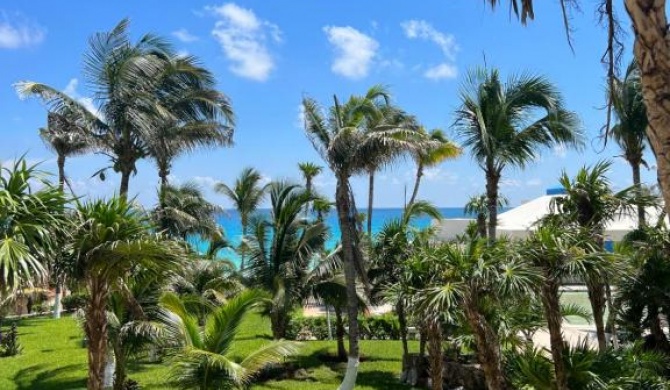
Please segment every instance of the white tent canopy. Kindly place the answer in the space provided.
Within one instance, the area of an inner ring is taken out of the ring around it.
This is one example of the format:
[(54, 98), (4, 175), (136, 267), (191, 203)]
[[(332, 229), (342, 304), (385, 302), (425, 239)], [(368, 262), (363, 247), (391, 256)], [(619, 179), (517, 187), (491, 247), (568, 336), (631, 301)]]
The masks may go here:
[[(546, 195), (524, 203), (517, 207), (502, 213), (498, 217), (498, 236), (521, 239), (527, 237), (530, 232), (535, 229), (535, 223), (542, 218), (552, 212), (552, 200), (563, 195)], [(629, 232), (638, 226), (637, 212), (622, 212), (606, 226), (605, 241), (619, 241)], [(467, 226), (475, 220), (469, 219), (443, 219), (436, 222), (439, 240), (451, 240), (464, 233)], [(661, 211), (650, 207), (647, 211), (647, 220), (652, 223), (657, 222)], [(547, 191), (551, 193), (556, 191)]]

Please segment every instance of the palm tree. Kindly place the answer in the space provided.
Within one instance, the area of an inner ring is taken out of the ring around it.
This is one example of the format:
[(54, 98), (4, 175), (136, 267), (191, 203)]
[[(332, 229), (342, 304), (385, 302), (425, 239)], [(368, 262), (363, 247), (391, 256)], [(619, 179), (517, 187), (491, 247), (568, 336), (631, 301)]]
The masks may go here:
[(263, 179), (260, 173), (254, 169), (249, 167), (242, 170), (234, 185), (230, 187), (223, 183), (216, 184), (214, 189), (218, 193), (222, 194), (230, 199), (239, 213), (242, 227), (242, 235), (240, 270), (245, 270), (245, 257), (244, 240), (248, 233), (249, 223), (249, 219), (261, 204), (266, 194), (267, 185), (260, 185)]
[[(128, 20), (124, 19), (109, 32), (95, 34), (89, 41), (89, 46), (84, 62), (84, 74), (92, 89), (94, 101), (98, 103), (97, 112), (92, 112), (76, 99), (50, 86), (34, 82), (19, 82), (15, 87), (22, 96), (36, 95), (45, 101), (51, 111), (62, 115), (72, 114), (93, 139), (102, 152), (110, 158), (112, 165), (97, 172), (103, 179), (105, 170), (110, 168), (121, 174), (120, 195), (124, 197), (128, 194), (130, 176), (135, 173), (137, 161), (148, 156), (157, 134), (165, 129), (205, 120), (209, 123), (221, 113), (227, 119), (230, 107), (223, 95), (207, 88), (214, 84), (210, 74), (194, 66), (180, 65), (194, 63), (190, 58), (178, 58), (171, 45), (162, 38), (151, 34), (144, 35), (136, 42), (132, 42), (128, 33)], [(183, 131), (193, 134), (193, 128), (187, 128)]]
[[(622, 152), (622, 156), (631, 166), (633, 177), (633, 184), (641, 191), (641, 185), (640, 169), (641, 165), (647, 166), (644, 156), (647, 140), (646, 130), (648, 125), (647, 114), (643, 99), (637, 64), (634, 60), (628, 67), (623, 80), (615, 79), (613, 85), (613, 89), (610, 93), (612, 100), (612, 107), (618, 121), (611, 129), (609, 135), (619, 146)], [(644, 206), (638, 204), (638, 222), (641, 227), (645, 224), (645, 213)]]
[(524, 74), (511, 76), (506, 82), (502, 81), (497, 70), (477, 69), (470, 72), (461, 94), (461, 107), (457, 110), (455, 126), (462, 140), (463, 146), (469, 149), (472, 156), (479, 164), (486, 177), (486, 189), (489, 223), (487, 235), (490, 243), (496, 240), (497, 210), (499, 185), (504, 169), (509, 166), (523, 168), (537, 158), (541, 149), (557, 145), (580, 145), (581, 139), (576, 115), (564, 109), (562, 96), (550, 82), (543, 77)]
[(206, 238), (214, 237), (221, 231), (215, 217), (222, 211), (220, 207), (206, 200), (200, 188), (194, 183), (189, 182), (179, 186), (167, 184), (161, 187), (158, 194), (159, 202), (153, 212), (153, 218), (160, 229), (172, 238), (185, 240), (192, 235), (199, 235)]
[(377, 161), (379, 153), (387, 151), (388, 145), (395, 145), (399, 149), (409, 150), (410, 143), (405, 138), (411, 132), (406, 129), (382, 127), (378, 129), (365, 128), (366, 117), (378, 114), (376, 101), (388, 98), (388, 92), (383, 87), (374, 86), (363, 96), (352, 96), (342, 105), (335, 96), (334, 103), (326, 117), (317, 102), (309, 98), (302, 99), (305, 112), (305, 130), (314, 147), (328, 165), (336, 178), (336, 188), (335, 201), (341, 233), (343, 267), (347, 286), (347, 311), (349, 324), (349, 356), (346, 375), (340, 387), (341, 390), (351, 390), (355, 384), (359, 359), (358, 336), (358, 306), (356, 280), (361, 277), (365, 282), (365, 273), (363, 267), (363, 254), (359, 244), (359, 232), (357, 228), (357, 211), (350, 184), (350, 176), (365, 173), (371, 162)]
[(149, 220), (123, 198), (116, 197), (106, 201), (102, 200), (91, 201), (77, 206), (74, 219), (77, 226), (73, 233), (72, 244), (76, 263), (73, 268), (78, 272), (80, 278), (85, 281), (90, 299), (85, 310), (85, 332), (88, 342), (88, 362), (89, 368), (87, 385), (89, 390), (99, 390), (103, 388), (103, 374), (108, 342), (106, 309), (110, 293), (121, 287), (121, 281), (128, 277), (131, 271), (140, 268), (151, 270), (159, 269), (163, 272), (173, 269), (179, 264), (180, 252), (179, 247), (151, 233)]
[[(468, 215), (476, 215), (477, 234), (482, 238), (487, 238), (487, 225), (489, 208), (488, 207), (486, 194), (482, 194), (482, 195), (470, 197), (464, 208), (464, 213)], [(497, 207), (499, 209), (508, 205), (508, 201), (506, 197), (499, 195)]]
[(303, 217), (302, 211), (313, 198), (311, 194), (296, 185), (283, 182), (270, 183), (271, 212), (268, 220), (258, 217), (253, 220), (253, 233), (248, 237), (250, 256), (248, 274), (251, 284), (268, 292), (272, 295), (266, 310), (270, 317), (274, 339), (285, 338), (291, 311), (306, 298), (304, 281), (308, 273), (312, 258), (322, 249), (327, 233), (327, 228), (321, 221), (312, 222)]
[(436, 270), (434, 284), (423, 291), (422, 307), (425, 313), (456, 313), (461, 310), (474, 335), (478, 356), (484, 372), (487, 388), (493, 390), (505, 389), (505, 378), (502, 368), (501, 344), (497, 332), (485, 314), (487, 305), (495, 307), (511, 297), (524, 295), (538, 283), (539, 275), (518, 257), (507, 254), (507, 247), (502, 243), (487, 247), (485, 240), (475, 239), (464, 243), (446, 244), (426, 248), (417, 256)]
[(234, 360), (238, 355), (231, 350), (235, 339), (239, 332), (242, 321), (247, 314), (261, 304), (263, 295), (257, 291), (248, 289), (218, 308), (206, 318), (206, 327), (200, 327), (197, 318), (188, 311), (182, 301), (175, 294), (167, 293), (160, 300), (164, 309), (162, 315), (164, 326), (163, 341), (172, 357), (173, 362), (171, 375), (180, 389), (245, 389), (251, 378), (269, 364), (282, 362), (286, 357), (295, 354), (298, 346), (295, 342), (283, 341), (276, 341), (265, 345), (243, 357), (241, 361)]
[[(313, 189), (313, 179), (317, 176), (323, 171), (323, 167), (310, 162), (305, 162), (297, 164), (305, 181), (305, 189), (308, 193), (312, 193)], [(310, 210), (309, 205), (305, 209), (305, 214), (308, 215)]]
[[(413, 153), (413, 158), (417, 166), (416, 178), (412, 195), (408, 204), (413, 204), (417, 197), (422, 176), (423, 176), (425, 168), (433, 167), (443, 162), (448, 159), (454, 159), (460, 156), (462, 152), (460, 147), (448, 139), (440, 129), (433, 129), (426, 135), (429, 139), (436, 142), (437, 146), (433, 148), (420, 149)], [(420, 127), (419, 132), (425, 132), (424, 128)]]
[(319, 197), (312, 201), (312, 210), (316, 215), (316, 219), (321, 222), (324, 222), (325, 216), (329, 214), (334, 204), (333, 202), (323, 197)]

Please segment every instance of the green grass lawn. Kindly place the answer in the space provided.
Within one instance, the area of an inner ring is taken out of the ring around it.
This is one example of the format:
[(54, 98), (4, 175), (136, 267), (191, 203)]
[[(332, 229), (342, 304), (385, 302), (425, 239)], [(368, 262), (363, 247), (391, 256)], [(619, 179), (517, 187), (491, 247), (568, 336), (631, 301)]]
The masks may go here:
[[(0, 390), (24, 389), (55, 390), (85, 388), (86, 368), (86, 349), (81, 346), (82, 331), (72, 318), (66, 317), (58, 320), (47, 318), (34, 318), (19, 320), (19, 339), (23, 347), (23, 354), (14, 357), (0, 358)], [(318, 356), (326, 352), (334, 354), (336, 350), (334, 342), (324, 341), (304, 342), (300, 355), (293, 359), (296, 365), (307, 370), (308, 378), (301, 380), (268, 381), (255, 384), (252, 389), (282, 390), (321, 389), (333, 390), (339, 384), (347, 363), (323, 363)], [(408, 389), (411, 387), (399, 384), (397, 378), (401, 368), (401, 346), (399, 341), (361, 341), (361, 351), (365, 360), (360, 367), (357, 389)], [(239, 355), (270, 341), (270, 322), (254, 314), (246, 319), (234, 350)], [(129, 377), (138, 381), (143, 389), (171, 389), (167, 382), (169, 371), (169, 360), (160, 364), (136, 364), (130, 369)], [(416, 350), (418, 346), (417, 342), (412, 342), (411, 347)]]
[[(588, 313), (592, 314), (591, 305), (588, 297), (588, 293), (584, 291), (566, 291), (562, 292), (561, 299), (562, 304), (576, 304), (583, 307)], [(573, 317), (571, 316), (567, 318), (569, 324), (578, 325), (587, 325), (590, 323), (583, 318), (577, 317)], [(605, 318), (607, 318), (607, 309), (605, 312)], [(592, 320), (590, 324), (594, 324)]]

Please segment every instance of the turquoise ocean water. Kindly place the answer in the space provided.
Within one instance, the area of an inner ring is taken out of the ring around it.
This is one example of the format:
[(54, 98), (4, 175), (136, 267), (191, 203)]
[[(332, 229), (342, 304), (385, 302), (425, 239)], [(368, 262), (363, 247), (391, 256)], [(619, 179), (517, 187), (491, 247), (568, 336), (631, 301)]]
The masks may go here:
[[(239, 214), (234, 210), (230, 210), (219, 216), (218, 221), (225, 231), (227, 237), (235, 246), (240, 243), (242, 232)], [(403, 208), (378, 208), (373, 210), (372, 229), (374, 235), (380, 231), (384, 224), (388, 221), (401, 216)], [(330, 231), (327, 247), (332, 248), (336, 245), (340, 238), (340, 233), (336, 213), (333, 211), (327, 216), (326, 221)], [(461, 218), (465, 217), (462, 207), (448, 207), (439, 209), (444, 218)], [(431, 222), (430, 217), (424, 217), (415, 219), (413, 226), (420, 228), (429, 226)], [(219, 257), (225, 257), (236, 262), (237, 257), (233, 251), (222, 251)], [(201, 250), (206, 249), (206, 243), (202, 242), (193, 242)], [(266, 208), (258, 211), (262, 215), (268, 215), (270, 211)]]

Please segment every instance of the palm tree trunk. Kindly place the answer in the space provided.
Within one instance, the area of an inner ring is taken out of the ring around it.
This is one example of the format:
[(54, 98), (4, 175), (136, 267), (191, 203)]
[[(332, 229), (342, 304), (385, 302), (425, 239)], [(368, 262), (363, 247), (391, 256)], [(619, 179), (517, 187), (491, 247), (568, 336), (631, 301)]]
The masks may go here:
[(367, 227), (367, 234), (371, 241), (372, 238), (372, 222), (373, 212), (374, 190), (374, 177), (375, 173), (373, 169), (369, 173), (369, 185), (368, 204)]
[(606, 328), (609, 330), (610, 336), (612, 343), (613, 348), (618, 349), (619, 346), (617, 333), (616, 328), (616, 311), (614, 308), (614, 303), (611, 290), (611, 287), (609, 283), (605, 283), (605, 292), (607, 309), (608, 311), (607, 324)]
[(125, 199), (127, 199), (127, 195), (129, 190), (129, 182), (131, 174), (131, 171), (125, 169), (121, 171), (120, 194), (120, 196)]
[(425, 355), (426, 346), (427, 340), (427, 335), (425, 323), (421, 320), (418, 324), (419, 328), (419, 355), (422, 359)]
[(553, 362), (556, 380), (556, 390), (569, 390), (566, 369), (563, 357), (563, 350), (564, 342), (562, 332), (562, 317), (560, 305), (559, 285), (554, 279), (547, 279), (542, 288), (542, 300), (547, 321), (550, 338), (551, 353)]
[(464, 306), (468, 322), (473, 331), (475, 338), (479, 360), (483, 370), (487, 387), (490, 390), (502, 390), (506, 389), (506, 383), (502, 368), (502, 360), (499, 341), (495, 332), (488, 323), (486, 319), (477, 311), (475, 303), (471, 301), (467, 301)]
[(432, 390), (443, 390), (443, 363), (442, 340), (442, 330), (439, 321), (435, 320), (428, 325), (428, 338), (429, 368), (432, 385)]
[(59, 187), (61, 191), (64, 191), (64, 187), (66, 178), (64, 169), (66, 157), (62, 154), (59, 154), (57, 158), (58, 176), (59, 183)]
[(486, 216), (485, 214), (481, 212), (477, 214), (477, 227), (478, 233), (480, 237), (485, 239), (487, 236), (487, 221)]
[(114, 374), (114, 390), (123, 390), (127, 375), (126, 372), (126, 366), (125, 355), (123, 349), (118, 340), (113, 343), (114, 357), (115, 355), (116, 362)]
[(341, 237), (343, 260), (343, 266), (345, 277), (347, 296), (347, 310), (349, 330), (349, 348), (347, 368), (345, 376), (338, 390), (352, 390), (355, 386), (359, 362), (359, 326), (357, 317), (358, 313), (358, 298), (356, 285), (357, 275), (356, 267), (354, 263), (356, 257), (354, 251), (359, 249), (354, 247), (354, 236), (356, 233), (356, 217), (353, 213), (351, 202), (352, 197), (350, 193), (349, 178), (348, 174), (340, 173), (337, 178), (336, 199), (336, 204), (341, 233)]
[(650, 330), (656, 348), (665, 352), (670, 351), (670, 344), (664, 331), (661, 324), (658, 307), (651, 303), (648, 307), (648, 318)]
[(53, 313), (53, 318), (58, 320), (61, 316), (61, 305), (62, 285), (61, 278), (62, 277), (58, 276), (56, 278), (55, 295)]
[(240, 272), (243, 272), (245, 268), (245, 255), (246, 251), (245, 249), (244, 242), (243, 242), (247, 234), (247, 226), (248, 224), (246, 216), (242, 215), (241, 214), (242, 232), (242, 241), (240, 244)]
[(166, 172), (162, 170), (160, 172), (159, 170), (159, 175), (162, 189), (166, 188), (168, 185), (168, 180), (167, 176), (168, 176), (167, 172)]
[[(306, 177), (305, 189), (308, 194), (312, 195), (312, 181), (311, 177)], [(311, 202), (307, 202), (305, 208), (305, 218), (309, 217), (310, 207)]]
[(339, 305), (335, 305), (334, 308), (336, 319), (336, 327), (337, 349), (337, 356), (340, 361), (347, 361), (347, 352), (344, 343), (344, 337), (345, 333), (344, 322), (342, 314), (342, 309)]
[(422, 163), (418, 163), (417, 170), (415, 182), (412, 194), (409, 202), (408, 205), (412, 205), (415, 201), (418, 194), (421, 179), (423, 175), (423, 170), (424, 168)]
[(85, 331), (88, 342), (88, 373), (87, 390), (103, 390), (103, 377), (106, 358), (107, 342), (107, 329), (106, 308), (108, 296), (108, 287), (105, 281), (97, 277), (89, 277), (88, 284), (90, 294), (90, 298), (85, 315)]
[(403, 352), (403, 358), (409, 354), (407, 338), (407, 322), (404, 304), (399, 300), (396, 306), (396, 310), (398, 317), (399, 324), (400, 330), (400, 335), (402, 344)]
[(604, 284), (600, 281), (598, 276), (589, 276), (586, 281), (587, 289), (595, 325), (599, 349), (601, 351), (605, 351), (607, 344), (605, 335), (604, 316), (604, 309), (606, 304)]
[(488, 239), (490, 244), (492, 244), (496, 241), (497, 235), (498, 195), (499, 174), (493, 171), (487, 171), (486, 176), (486, 181), (487, 205), (489, 214)]
[[(631, 163), (633, 174), (633, 183), (635, 187), (639, 190), (641, 190), (641, 183), (640, 164)], [(645, 210), (644, 206), (640, 204), (637, 205), (638, 221), (638, 227), (642, 228), (646, 225), (646, 221)]]
[(665, 0), (625, 0), (626, 9), (633, 23), (635, 39), (635, 55), (640, 71), (643, 96), (647, 110), (648, 121), (647, 134), (657, 162), (658, 181), (664, 198), (666, 212), (670, 211), (670, 84), (667, 80), (667, 76), (670, 72), (670, 44)]

